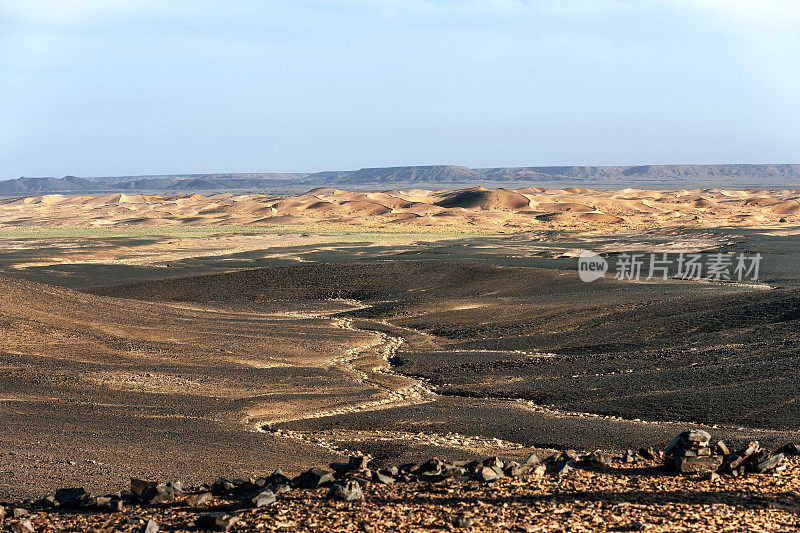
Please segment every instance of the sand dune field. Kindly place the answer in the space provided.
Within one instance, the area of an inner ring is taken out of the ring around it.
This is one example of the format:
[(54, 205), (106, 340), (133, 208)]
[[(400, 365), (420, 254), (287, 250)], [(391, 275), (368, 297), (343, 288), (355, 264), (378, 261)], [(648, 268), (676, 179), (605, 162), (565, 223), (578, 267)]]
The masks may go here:
[(257, 225), (342, 224), (373, 228), (388, 228), (408, 226), (481, 229), (503, 232), (536, 228), (637, 228), (673, 226), (706, 227), (734, 226), (747, 227), (769, 226), (800, 221), (800, 191), (702, 189), (661, 191), (632, 189), (597, 191), (584, 188), (547, 189), (532, 187), (515, 190), (476, 188), (434, 191), (417, 189), (362, 193), (323, 187), (297, 196), (278, 197), (255, 194), (230, 194), (167, 196), (116, 193), (102, 197), (49, 195), (10, 199), (0, 203), (0, 225), (9, 226), (85, 227), (205, 225)]

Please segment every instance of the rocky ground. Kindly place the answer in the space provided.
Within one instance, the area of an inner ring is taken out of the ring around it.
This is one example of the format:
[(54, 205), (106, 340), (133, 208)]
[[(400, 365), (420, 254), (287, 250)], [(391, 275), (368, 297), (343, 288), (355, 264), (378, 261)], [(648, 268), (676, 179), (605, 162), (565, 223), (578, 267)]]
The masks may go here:
[(291, 479), (279, 471), (257, 479), (217, 481), (185, 489), (178, 483), (131, 479), (130, 489), (104, 496), (93, 496), (78, 488), (63, 489), (40, 500), (3, 502), (0, 512), (2, 531), (30, 533), (36, 531), (128, 531), (146, 533), (165, 531), (647, 531), (793, 531), (800, 527), (800, 459), (797, 446), (792, 443), (773, 453), (761, 449), (756, 441), (734, 452), (722, 440), (715, 443), (705, 431), (684, 431), (663, 452), (647, 448), (618, 455), (599, 452), (580, 454), (571, 450), (531, 456), (521, 463), (495, 457), (450, 463), (433, 458), (422, 463), (380, 467), (367, 456), (353, 456), (346, 462), (311, 469)]

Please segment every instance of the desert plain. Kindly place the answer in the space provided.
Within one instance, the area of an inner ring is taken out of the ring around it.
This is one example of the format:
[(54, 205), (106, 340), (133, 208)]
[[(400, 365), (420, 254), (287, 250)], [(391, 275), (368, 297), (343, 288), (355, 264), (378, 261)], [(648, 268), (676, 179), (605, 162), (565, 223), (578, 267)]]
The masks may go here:
[[(413, 189), (363, 193), (324, 188), (285, 198), (255, 194), (66, 196), (49, 194), (0, 201), (0, 499), (10, 509), (69, 486), (99, 494), (127, 489), (129, 477), (197, 485), (220, 478), (258, 478), (280, 467), (289, 475), (367, 453), (373, 470), (438, 458), (453, 462), (496, 456), (507, 462), (569, 450), (620, 454), (643, 447), (665, 448), (680, 431), (697, 428), (738, 447), (755, 440), (770, 450), (800, 439), (800, 345), (799, 190), (698, 190), (474, 189), (450, 191)], [(781, 472), (719, 480), (665, 474), (646, 461), (529, 480), (499, 480), (491, 487), (453, 479), (364, 488), (364, 499), (354, 504), (328, 503), (322, 493), (289, 492), (254, 515), (241, 510), (240, 530), (615, 530), (788, 530), (798, 527), (800, 465), (790, 459)], [(596, 251), (611, 261), (625, 253), (762, 254), (758, 280), (616, 279), (612, 272), (589, 284), (578, 279), (577, 258), (582, 250)], [(138, 531), (151, 516), (166, 530), (196, 529), (187, 517), (144, 506), (119, 516), (90, 510), (30, 512), (51, 530), (86, 527)], [(223, 500), (215, 508), (238, 513), (236, 504)]]

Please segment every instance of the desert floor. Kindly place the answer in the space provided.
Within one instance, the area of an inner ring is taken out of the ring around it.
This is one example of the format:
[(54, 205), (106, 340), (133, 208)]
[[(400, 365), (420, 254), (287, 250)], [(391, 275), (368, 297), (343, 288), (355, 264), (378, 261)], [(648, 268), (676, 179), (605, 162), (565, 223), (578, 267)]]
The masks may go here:
[[(282, 467), (290, 474), (361, 451), (392, 465), (437, 456), (455, 460), (490, 454), (516, 458), (535, 450), (565, 449), (618, 451), (643, 445), (664, 446), (682, 429), (701, 426), (735, 444), (757, 439), (768, 448), (799, 440), (798, 323), (800, 316), (798, 241), (792, 191), (488, 191), (475, 189), (455, 192), (405, 191), (364, 195), (326, 189), (290, 198), (216, 196), (176, 198), (113, 196), (95, 200), (47, 196), (10, 201), (0, 206), (0, 365), (0, 498), (40, 497), (60, 487), (79, 485), (95, 492), (121, 489), (129, 476), (199, 483), (219, 476), (248, 477)], [(762, 271), (757, 284), (677, 280), (580, 282), (575, 269), (581, 249), (614, 256), (624, 252), (763, 253)], [(411, 210), (416, 224), (394, 224)], [(587, 206), (593, 209), (554, 207), (550, 203)]]

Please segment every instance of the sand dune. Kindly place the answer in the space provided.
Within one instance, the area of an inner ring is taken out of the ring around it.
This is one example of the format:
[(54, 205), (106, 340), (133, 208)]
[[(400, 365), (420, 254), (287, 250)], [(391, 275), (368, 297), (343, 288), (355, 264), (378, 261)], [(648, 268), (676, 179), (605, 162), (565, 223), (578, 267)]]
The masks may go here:
[(641, 228), (667, 226), (711, 227), (722, 226), (761, 227), (800, 223), (800, 201), (796, 190), (779, 191), (710, 189), (658, 191), (635, 189), (600, 191), (577, 187), (550, 190), (538, 187), (528, 187), (515, 190), (475, 188), (437, 191), (415, 189), (380, 192), (354, 192), (322, 187), (296, 196), (272, 197), (259, 194), (234, 195), (226, 192), (205, 197), (198, 194), (165, 197), (156, 195), (147, 196), (117, 193), (99, 197), (54, 195), (44, 195), (6, 200), (0, 204), (0, 226), (86, 227), (183, 225), (346, 224), (371, 228), (390, 227), (399, 224), (426, 227), (433, 226), (473, 230), (484, 227), (492, 231), (516, 231), (541, 228)]
[(457, 191), (437, 202), (435, 204), (445, 208), (456, 207), (462, 207), (468, 209), (480, 209), (487, 210), (500, 209), (507, 210), (523, 208), (529, 206), (529, 200), (523, 195), (519, 193), (502, 189), (488, 190), (481, 188), (474, 188), (461, 191)]

